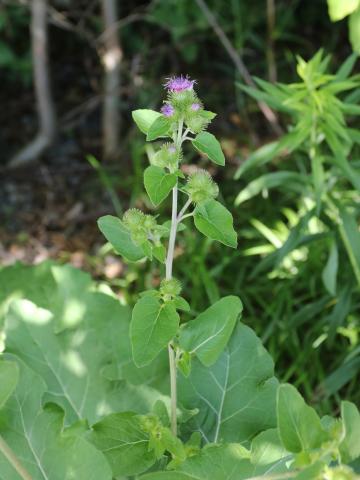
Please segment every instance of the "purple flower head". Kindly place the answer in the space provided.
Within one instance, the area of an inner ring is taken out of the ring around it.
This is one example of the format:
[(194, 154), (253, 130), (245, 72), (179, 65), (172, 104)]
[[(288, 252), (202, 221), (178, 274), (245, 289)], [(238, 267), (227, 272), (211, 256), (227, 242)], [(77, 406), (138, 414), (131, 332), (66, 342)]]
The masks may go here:
[(200, 104), (198, 103), (193, 103), (191, 106), (191, 110), (196, 112), (197, 111), (201, 108)]
[(173, 92), (181, 92), (185, 90), (191, 90), (195, 84), (195, 80), (191, 80), (188, 75), (185, 77), (182, 75), (178, 77), (170, 77), (166, 83), (165, 86), (167, 89)]
[(172, 105), (170, 104), (166, 104), (161, 108), (161, 112), (164, 116), (169, 117), (171, 117), (174, 113), (174, 109)]

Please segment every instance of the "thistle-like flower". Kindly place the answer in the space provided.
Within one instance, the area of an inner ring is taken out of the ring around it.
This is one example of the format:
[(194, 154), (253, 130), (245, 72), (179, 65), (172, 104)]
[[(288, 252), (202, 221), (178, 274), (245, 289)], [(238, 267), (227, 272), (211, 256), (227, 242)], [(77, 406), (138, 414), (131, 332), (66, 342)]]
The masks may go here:
[(195, 172), (189, 175), (186, 187), (185, 186), (186, 190), (190, 197), (193, 202), (198, 203), (217, 197), (219, 190), (217, 184), (213, 180), (210, 174), (205, 170), (200, 169)]
[(165, 84), (165, 86), (169, 91), (174, 92), (181, 92), (187, 90), (191, 90), (196, 82), (195, 80), (191, 80), (188, 75), (186, 76), (181, 75), (178, 77), (170, 77)]
[(196, 103), (198, 102), (194, 103), (193, 103), (190, 108), (191, 108), (192, 111), (197, 112), (201, 107), (200, 103)]
[(163, 279), (161, 282), (160, 287), (160, 291), (161, 295), (174, 297), (180, 294), (182, 289), (181, 284), (181, 282), (175, 278), (170, 278), (172, 279)]
[(164, 107), (161, 108), (161, 112), (164, 116), (168, 117), (172, 117), (175, 111), (172, 105), (168, 103), (162, 106)]

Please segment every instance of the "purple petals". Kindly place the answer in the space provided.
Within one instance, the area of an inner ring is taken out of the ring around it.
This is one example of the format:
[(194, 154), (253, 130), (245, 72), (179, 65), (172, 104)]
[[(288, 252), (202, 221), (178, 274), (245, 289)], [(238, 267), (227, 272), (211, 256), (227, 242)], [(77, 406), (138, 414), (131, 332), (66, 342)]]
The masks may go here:
[(182, 75), (178, 77), (173, 77), (169, 78), (165, 85), (165, 87), (169, 90), (173, 92), (181, 92), (185, 90), (190, 90), (192, 89), (194, 84), (195, 84), (195, 80), (191, 80), (188, 75), (185, 77)]
[(198, 103), (193, 103), (191, 106), (191, 110), (196, 112), (197, 111), (201, 108), (200, 104)]
[(171, 117), (174, 113), (174, 109), (172, 105), (170, 104), (166, 104), (161, 108), (161, 112), (164, 116), (169, 117)]

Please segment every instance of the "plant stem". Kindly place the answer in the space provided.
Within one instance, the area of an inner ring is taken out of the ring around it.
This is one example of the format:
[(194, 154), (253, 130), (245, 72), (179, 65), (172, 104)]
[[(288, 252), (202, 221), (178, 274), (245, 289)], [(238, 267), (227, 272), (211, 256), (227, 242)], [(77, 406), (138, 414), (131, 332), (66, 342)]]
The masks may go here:
[(32, 478), (28, 472), (27, 472), (14, 453), (2, 437), (1, 435), (0, 438), (0, 451), (20, 476), (23, 480), (32, 480)]
[[(176, 437), (177, 433), (177, 398), (176, 369), (175, 354), (171, 341), (168, 345), (170, 380), (171, 406), (171, 428), (172, 432)], [(178, 189), (176, 184), (172, 191), (172, 216), (170, 234), (166, 262), (166, 279), (172, 279), (172, 269), (176, 236), (177, 228), (177, 209)]]

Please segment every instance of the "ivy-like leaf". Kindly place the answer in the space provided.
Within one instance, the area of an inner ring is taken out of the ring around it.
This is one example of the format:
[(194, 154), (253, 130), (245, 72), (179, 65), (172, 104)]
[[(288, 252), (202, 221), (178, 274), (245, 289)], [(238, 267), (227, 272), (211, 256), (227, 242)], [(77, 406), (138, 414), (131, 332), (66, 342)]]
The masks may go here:
[[(19, 367), (20, 373), (19, 382), (14, 392), (7, 402), (3, 410), (1, 429), (1, 434), (9, 446), (18, 458), (33, 480), (42, 480), (46, 479), (57, 480), (111, 480), (112, 476), (110, 467), (102, 453), (84, 439), (77, 436), (72, 436), (70, 431), (64, 433), (63, 426), (64, 413), (56, 404), (49, 404), (43, 409), (42, 404), (43, 396), (47, 389), (46, 385), (40, 377), (14, 356), (7, 356), (12, 361), (16, 361)], [(5, 480), (16, 480), (20, 478), (5, 456), (0, 453), (0, 478)]]
[(124, 225), (122, 221), (119, 218), (109, 215), (98, 218), (98, 224), (99, 228), (105, 237), (111, 244), (116, 252), (123, 256), (126, 259), (130, 261), (135, 262), (141, 259), (145, 256), (142, 248), (133, 242), (129, 230)]
[(206, 236), (233, 248), (237, 248), (237, 235), (233, 227), (233, 218), (230, 212), (221, 204), (215, 200), (210, 200), (197, 205), (194, 212), (194, 222), (197, 229)]
[(280, 385), (278, 392), (277, 411), (279, 433), (283, 444), (289, 452), (298, 453), (303, 451), (307, 452), (313, 449), (320, 448), (322, 443), (328, 439), (328, 435), (321, 425), (320, 418), (312, 407), (308, 406), (296, 388), (288, 384)]
[(162, 116), (159, 112), (148, 109), (140, 109), (132, 112), (132, 117), (134, 121), (142, 133), (147, 134), (150, 127), (158, 117)]
[(222, 151), (221, 146), (215, 136), (208, 132), (200, 132), (192, 141), (193, 146), (199, 151), (204, 154), (212, 161), (216, 164), (223, 166), (225, 165), (225, 157)]
[(224, 349), (231, 335), (237, 320), (242, 310), (242, 304), (239, 298), (234, 296), (229, 296), (221, 299), (199, 315), (197, 318), (187, 323), (181, 331), (179, 341), (181, 348), (190, 353), (196, 355), (205, 366), (209, 366), (215, 363), (221, 353)]
[(12, 361), (1, 360), (0, 363), (0, 408), (2, 408), (16, 387), (19, 377), (19, 368), (17, 363)]
[(155, 463), (156, 459), (153, 451), (149, 451), (149, 435), (143, 431), (139, 417), (134, 412), (122, 412), (108, 415), (99, 422), (92, 426), (92, 431), (88, 438), (99, 450), (103, 452), (111, 467), (114, 476), (120, 476), (137, 475), (145, 471)]
[(177, 174), (166, 173), (162, 168), (155, 166), (149, 166), (144, 173), (144, 183), (146, 191), (150, 199), (155, 206), (159, 205), (168, 195), (177, 182)]
[(189, 423), (189, 430), (201, 432), (205, 442), (237, 442), (242, 443), (248, 441), (264, 429), (271, 428), (276, 425), (276, 414), (275, 410), (277, 383), (274, 373), (273, 361), (262, 345), (259, 339), (251, 329), (239, 323), (236, 328), (226, 348), (219, 358), (217, 362), (210, 367), (205, 367), (195, 358), (192, 363), (191, 375), (187, 379), (179, 375), (179, 399), (184, 408), (198, 408), (199, 412)]
[(170, 127), (170, 123), (169, 119), (162, 115), (159, 115), (151, 125), (148, 130), (146, 140), (148, 141), (152, 141), (160, 137), (162, 137), (166, 136), (169, 132)]
[(152, 296), (144, 296), (138, 300), (133, 309), (132, 318), (130, 328), (130, 335), (133, 352), (134, 363), (139, 367), (145, 366), (155, 359), (161, 351), (176, 334), (179, 324), (179, 316), (171, 303), (162, 303), (156, 298)]

